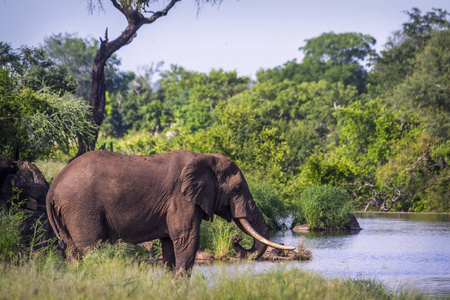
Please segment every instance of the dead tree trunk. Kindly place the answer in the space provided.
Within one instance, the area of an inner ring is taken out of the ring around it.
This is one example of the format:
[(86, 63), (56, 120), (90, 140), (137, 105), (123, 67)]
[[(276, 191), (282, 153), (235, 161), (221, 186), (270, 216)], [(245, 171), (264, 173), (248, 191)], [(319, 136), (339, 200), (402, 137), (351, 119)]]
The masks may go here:
[[(155, 12), (148, 12), (142, 7), (133, 7), (127, 4), (121, 4), (126, 1), (111, 0), (112, 4), (127, 18), (128, 25), (121, 35), (113, 41), (109, 42), (107, 29), (104, 39), (100, 39), (101, 41), (100, 48), (95, 57), (92, 72), (92, 86), (90, 98), (90, 104), (92, 111), (92, 120), (98, 127), (96, 131), (94, 140), (87, 146), (79, 138), (79, 147), (77, 157), (87, 151), (95, 149), (95, 145), (97, 140), (99, 128), (104, 118), (106, 85), (105, 76), (105, 65), (108, 59), (118, 50), (122, 47), (130, 43), (136, 37), (136, 33), (141, 26), (145, 24), (151, 24), (159, 18), (166, 15), (175, 4), (182, 0), (173, 0), (166, 6), (164, 10)], [(150, 13), (151, 17), (145, 17), (143, 13)]]

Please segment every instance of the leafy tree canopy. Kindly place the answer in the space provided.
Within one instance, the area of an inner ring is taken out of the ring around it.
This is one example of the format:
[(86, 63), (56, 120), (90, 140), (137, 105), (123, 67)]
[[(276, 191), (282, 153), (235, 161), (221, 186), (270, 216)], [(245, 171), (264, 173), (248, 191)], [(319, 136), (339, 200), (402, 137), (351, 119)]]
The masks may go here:
[(405, 12), (410, 18), (409, 22), (403, 23), (402, 30), (395, 32), (385, 45), (385, 49), (376, 60), (374, 71), (371, 75), (371, 81), (373, 85), (378, 85), (383, 92), (392, 92), (392, 89), (404, 79), (412, 74), (416, 55), (422, 50), (432, 36), (434, 32), (450, 29), (449, 17), (450, 15), (446, 10), (439, 9), (435, 9), (422, 15), (419, 9), (413, 7), (412, 11)]
[(264, 82), (268, 80), (273, 80), (277, 81), (290, 80), (297, 82), (308, 82), (324, 80), (332, 83), (339, 82), (347, 86), (351, 85), (357, 88), (358, 92), (362, 93), (366, 91), (367, 73), (363, 65), (364, 61), (374, 55), (373, 45), (377, 42), (373, 37), (359, 33), (344, 33), (336, 34), (332, 32), (328, 33), (324, 33), (318, 37), (306, 40), (306, 45), (298, 48), (306, 54), (301, 64), (294, 60), (287, 62), (284, 66), (275, 68), (271, 70), (259, 70), (257, 76), (259, 82)]
[(52, 91), (62, 95), (66, 93), (74, 93), (76, 86), (76, 79), (70, 75), (66, 67), (57, 65), (49, 58), (44, 50), (35, 48), (31, 48), (24, 46), (16, 50), (12, 49), (10, 45), (0, 41), (0, 67), (8, 70), (18, 80), (14, 80), (13, 84), (17, 85), (37, 91), (47, 86)]
[(329, 33), (324, 33), (318, 37), (306, 40), (306, 45), (299, 48), (305, 55), (304, 62), (319, 63), (324, 63), (334, 65), (339, 65), (357, 63), (363, 62), (367, 57), (375, 53), (371, 46), (375, 45), (376, 41), (372, 36), (359, 33), (344, 33), (336, 34), (331, 32)]
[[(71, 76), (77, 79), (76, 96), (84, 99), (89, 102), (91, 90), (91, 76), (94, 59), (99, 47), (99, 42), (93, 38), (89, 39), (80, 38), (73, 34), (66, 33), (64, 34), (55, 34), (44, 39), (44, 43), (41, 51), (45, 51), (52, 62), (61, 67), (65, 67)], [(110, 92), (117, 88), (118, 82), (121, 84), (120, 78), (122, 74), (118, 71), (121, 61), (114, 53), (106, 65), (105, 74), (108, 85), (108, 89)]]

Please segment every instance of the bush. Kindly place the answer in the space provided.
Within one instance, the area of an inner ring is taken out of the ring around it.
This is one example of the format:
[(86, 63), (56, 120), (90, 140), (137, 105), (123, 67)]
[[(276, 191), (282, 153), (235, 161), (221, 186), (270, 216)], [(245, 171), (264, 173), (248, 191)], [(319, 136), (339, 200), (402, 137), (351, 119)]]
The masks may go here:
[(314, 230), (341, 230), (348, 221), (348, 216), (351, 208), (349, 200), (344, 190), (340, 188), (328, 185), (317, 185), (309, 188), (302, 193), (298, 205), (310, 228)]
[(87, 144), (93, 139), (96, 127), (89, 117), (90, 111), (89, 105), (81, 99), (77, 99), (68, 93), (63, 96), (52, 92), (48, 89), (43, 89), (37, 92), (27, 89), (14, 89), (15, 83), (19, 80), (12, 75), (10, 70), (0, 68), (0, 124), (0, 152), (6, 156), (18, 159), (31, 161), (50, 154), (52, 150), (61, 149), (68, 153), (70, 148), (79, 138)]
[(280, 229), (280, 219), (288, 216), (287, 208), (285, 204), (282, 200), (277, 190), (270, 185), (264, 182), (260, 181), (249, 181), (249, 188), (255, 202), (257, 206), (262, 213), (265, 219), (268, 224), (270, 229)]
[(20, 245), (22, 221), (24, 220), (16, 215), (12, 214), (0, 209), (0, 261), (10, 261), (17, 253)]

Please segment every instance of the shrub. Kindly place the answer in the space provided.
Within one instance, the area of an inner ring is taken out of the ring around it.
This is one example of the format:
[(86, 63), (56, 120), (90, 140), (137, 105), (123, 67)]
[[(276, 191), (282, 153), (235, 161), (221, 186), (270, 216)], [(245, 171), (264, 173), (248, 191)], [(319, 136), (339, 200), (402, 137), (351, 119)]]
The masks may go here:
[(272, 229), (280, 229), (280, 219), (288, 216), (287, 208), (285, 204), (282, 200), (277, 190), (267, 183), (260, 181), (249, 181), (249, 188), (255, 202), (257, 206), (262, 213), (271, 230)]
[(302, 193), (298, 204), (300, 209), (310, 228), (314, 230), (338, 230), (342, 229), (348, 220), (348, 216), (351, 206), (345, 191), (337, 187), (329, 185), (317, 185), (309, 188)]
[(20, 244), (21, 234), (22, 219), (16, 216), (5, 211), (0, 209), (0, 261), (9, 261), (15, 256), (17, 252)]
[(27, 89), (14, 89), (15, 83), (19, 80), (12, 75), (10, 70), (0, 68), (0, 124), (0, 152), (6, 156), (18, 159), (31, 161), (50, 154), (51, 150), (61, 149), (68, 153), (70, 148), (79, 139), (83, 140), (86, 144), (94, 138), (95, 125), (89, 118), (90, 111), (89, 106), (81, 99), (77, 99), (69, 94), (62, 96), (52, 92), (48, 89), (43, 89), (37, 92)]

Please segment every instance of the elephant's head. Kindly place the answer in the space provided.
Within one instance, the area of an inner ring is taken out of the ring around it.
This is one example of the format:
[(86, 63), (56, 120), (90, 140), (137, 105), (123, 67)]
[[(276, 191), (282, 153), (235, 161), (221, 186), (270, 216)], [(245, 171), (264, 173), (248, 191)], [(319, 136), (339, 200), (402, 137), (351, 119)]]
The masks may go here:
[(229, 222), (233, 219), (239, 228), (245, 233), (253, 237), (254, 241), (252, 248), (248, 250), (242, 248), (239, 244), (240, 238), (233, 238), (233, 246), (240, 256), (244, 257), (255, 252), (257, 258), (263, 255), (268, 245), (277, 248), (288, 250), (294, 250), (295, 248), (273, 243), (268, 240), (269, 236), (269, 229), (262, 214), (256, 206), (245, 179), (237, 165), (232, 161), (224, 156), (216, 154), (203, 154), (196, 157), (185, 166), (181, 174), (182, 186), (182, 191), (187, 200), (199, 205), (205, 213), (203, 218), (209, 221), (213, 219), (214, 214), (218, 215), (225, 219)]

